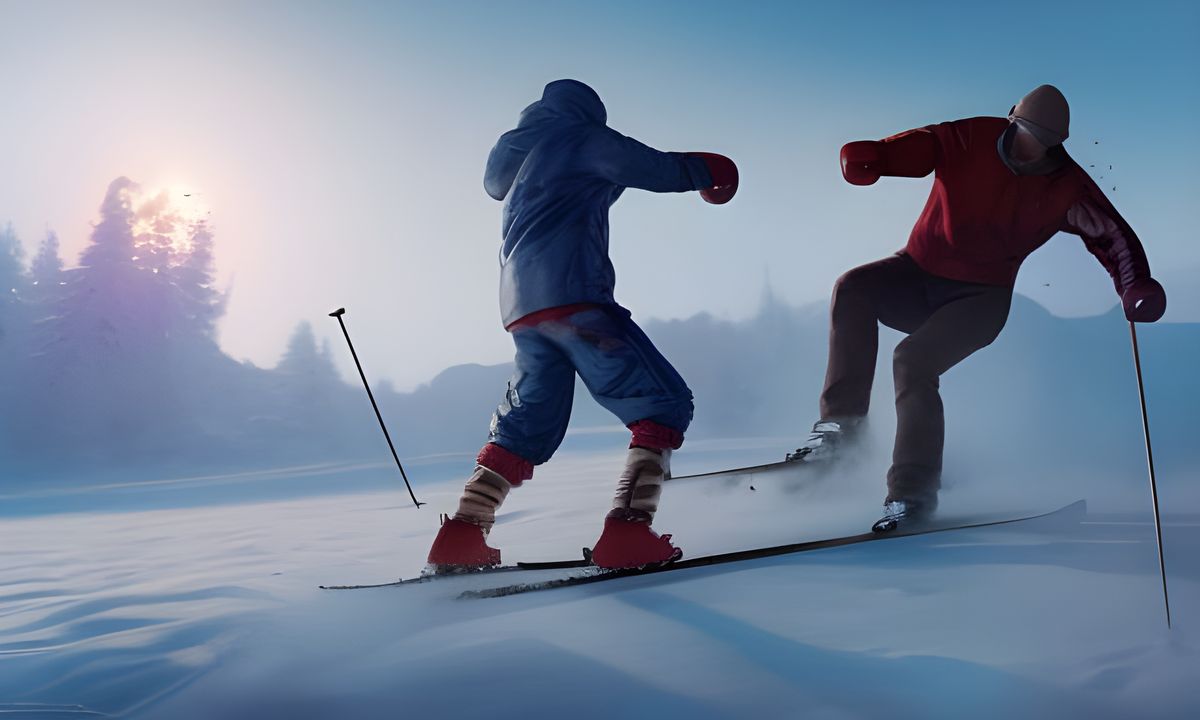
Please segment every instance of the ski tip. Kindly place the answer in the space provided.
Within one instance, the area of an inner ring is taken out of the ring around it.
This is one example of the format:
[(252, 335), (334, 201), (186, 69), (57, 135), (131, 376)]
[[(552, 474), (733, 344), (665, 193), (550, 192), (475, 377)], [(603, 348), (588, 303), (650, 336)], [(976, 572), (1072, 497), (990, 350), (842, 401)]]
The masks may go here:
[(877, 535), (881, 535), (889, 533), (895, 530), (898, 524), (895, 520), (889, 519), (881, 519), (873, 524), (871, 531)]

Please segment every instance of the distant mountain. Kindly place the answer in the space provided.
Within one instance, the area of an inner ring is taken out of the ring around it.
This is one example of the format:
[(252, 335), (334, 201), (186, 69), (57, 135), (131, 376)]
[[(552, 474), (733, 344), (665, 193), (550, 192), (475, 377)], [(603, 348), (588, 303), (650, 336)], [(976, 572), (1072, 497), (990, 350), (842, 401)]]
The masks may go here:
[[(1127, 324), (1116, 310), (1099, 317), (1066, 319), (1053, 316), (1031, 300), (1018, 296), (1002, 337), (944, 376), (942, 386), (948, 420), (947, 467), (987, 467), (998, 473), (1082, 472), (1090, 464), (1139, 474), (1144, 466), (1140, 416)], [(170, 397), (172, 412), (186, 421), (187, 434), (135, 442), (114, 432), (101, 443), (86, 437), (48, 438), (11, 448), (10, 464), (22, 478), (45, 474), (87, 479), (286, 465), (327, 460), (388, 460), (388, 452), (362, 388), (339, 380), (325, 351), (300, 344), (293, 360), (269, 371), (233, 361), (213, 348), (185, 359), (189, 369)], [(754, 317), (734, 322), (703, 314), (684, 320), (643, 322), (644, 329), (685, 377), (695, 394), (696, 414), (688, 438), (803, 437), (814, 419), (826, 361), (828, 324), (826, 304), (790, 307), (769, 298)], [(486, 441), (490, 415), (504, 393), (512, 365), (453, 366), (412, 392), (397, 393), (384, 383), (374, 390), (402, 458), (455, 453), (464, 461)], [(1149, 406), (1159, 464), (1167, 471), (1196, 467), (1200, 457), (1194, 434), (1200, 423), (1200, 325), (1173, 323), (1140, 327)], [(568, 448), (621, 446), (625, 430), (577, 384)], [(883, 329), (870, 424), (884, 452), (893, 426), (891, 351), (900, 334)]]
[[(947, 412), (954, 420), (948, 435), (961, 435), (974, 445), (981, 461), (998, 463), (1026, 457), (1038, 459), (1038, 470), (1073, 469), (1088, 465), (1144, 474), (1145, 460), (1141, 418), (1128, 324), (1118, 309), (1097, 317), (1066, 320), (1052, 316), (1034, 302), (1018, 296), (1008, 328), (995, 343), (942, 379)], [(1148, 410), (1159, 468), (1176, 471), (1194, 467), (1200, 462), (1200, 451), (1193, 439), (1200, 416), (1200, 376), (1196, 375), (1200, 352), (1200, 326), (1194, 324), (1164, 323), (1138, 326)]]
[(1165, 320), (1172, 323), (1187, 322), (1200, 322), (1200, 282), (1196, 282), (1200, 275), (1200, 266), (1195, 265), (1188, 267), (1166, 268), (1160, 272), (1155, 268), (1156, 274), (1166, 289), (1168, 297), (1168, 307)]
[[(1139, 470), (1144, 464), (1139, 406), (1127, 324), (1117, 310), (1096, 318), (1056, 318), (1030, 299), (1017, 296), (1007, 327), (998, 340), (945, 375), (942, 384), (951, 444), (983, 462), (1015, 464), (1022, 456), (1071, 463), (1080, 458), (1104, 458)], [(795, 308), (770, 301), (755, 317), (734, 323), (702, 314), (685, 320), (644, 322), (645, 330), (688, 381), (696, 397), (696, 414), (689, 438), (803, 435), (814, 420), (826, 362), (828, 321), (824, 303)], [(399, 433), (410, 453), (473, 451), (484, 441), (489, 414), (502, 395), (512, 365), (453, 367), (413, 393), (388, 396), (386, 415), (405, 430)], [(1160, 461), (1165, 467), (1200, 461), (1193, 436), (1200, 423), (1200, 325), (1173, 323), (1139, 326), (1150, 415)], [(871, 424), (884, 437), (893, 427), (891, 351), (901, 334), (883, 328)], [(572, 427), (576, 443), (582, 431), (598, 428), (620, 431), (619, 423), (590, 399), (581, 383), (577, 384)]]

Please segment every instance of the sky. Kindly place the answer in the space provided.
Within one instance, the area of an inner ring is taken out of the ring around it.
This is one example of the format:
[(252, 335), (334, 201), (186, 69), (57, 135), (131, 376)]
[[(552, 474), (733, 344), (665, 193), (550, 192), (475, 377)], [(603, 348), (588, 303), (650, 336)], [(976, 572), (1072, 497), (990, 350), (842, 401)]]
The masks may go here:
[[(1082, 2), (736, 3), (721, 2), (288, 3), (22, 3), (0, 0), (1, 137), (0, 222), (11, 221), (31, 254), (47, 228), (58, 232), (68, 266), (85, 246), (108, 182), (125, 175), (150, 190), (164, 189), (214, 225), (219, 283), (231, 293), (219, 340), (231, 356), (273, 367), (297, 322), (308, 321), (330, 342), (347, 378), (353, 367), (330, 311), (345, 306), (348, 326), (369, 374), (408, 390), (452, 364), (511, 360), (512, 344), (500, 326), (497, 297), (500, 206), (482, 191), (482, 172), (489, 148), (549, 80), (570, 76), (591, 84), (607, 104), (610, 125), (659, 149), (719, 151), (737, 161), (743, 178), (738, 197), (727, 206), (708, 206), (696, 196), (627, 192), (612, 211), (612, 256), (618, 272), (617, 298), (640, 318), (683, 318), (702, 311), (733, 320), (756, 312), (767, 281), (777, 297), (794, 304), (825, 300), (839, 273), (901, 248), (923, 204), (931, 179), (887, 179), (865, 189), (842, 182), (836, 157), (841, 144), (964, 116), (1003, 115), (1020, 96), (1042, 82), (1060, 86), (1072, 104), (1072, 136), (1066, 147), (1085, 168), (1094, 164), (1100, 184), (1141, 237), (1170, 297), (1167, 321), (1200, 321), (1200, 254), (1189, 212), (1199, 194), (1200, 140), (1197, 136), (1200, 5), (1148, 1), (1114, 8)], [(1059, 235), (1025, 263), (1017, 289), (1064, 317), (1102, 313), (1117, 301), (1110, 280), (1076, 237)]]

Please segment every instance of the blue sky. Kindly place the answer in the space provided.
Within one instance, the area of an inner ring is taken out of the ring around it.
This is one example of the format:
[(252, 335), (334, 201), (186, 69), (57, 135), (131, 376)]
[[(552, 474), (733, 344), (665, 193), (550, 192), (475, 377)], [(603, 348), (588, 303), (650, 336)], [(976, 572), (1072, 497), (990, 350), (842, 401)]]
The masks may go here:
[[(716, 151), (735, 158), (743, 174), (741, 193), (730, 206), (710, 207), (695, 197), (627, 193), (613, 210), (613, 256), (618, 272), (618, 298), (640, 317), (684, 317), (702, 310), (733, 319), (754, 312), (768, 276), (777, 294), (794, 304), (825, 299), (838, 273), (902, 247), (931, 181), (888, 179), (866, 189), (846, 185), (836, 169), (840, 144), (957, 117), (1003, 114), (1026, 91), (1045, 81), (1060, 86), (1072, 104), (1073, 128), (1067, 148), (1085, 167), (1095, 163), (1101, 184), (1142, 238), (1172, 300), (1168, 320), (1200, 320), (1200, 251), (1189, 218), (1200, 188), (1196, 177), (1200, 11), (1194, 3), (1142, 2), (1114, 9), (1092, 3), (549, 3), (0, 3), (0, 24), (10, 30), (0, 48), (0, 136), (10, 139), (0, 180), (0, 221), (11, 220), (31, 250), (47, 226), (59, 231), (69, 263), (85, 242), (107, 183), (123, 174), (147, 186), (189, 190), (212, 213), (221, 281), (233, 289), (220, 340), (231, 355), (271, 366), (295, 323), (305, 318), (339, 343), (328, 311), (343, 304), (369, 370), (410, 388), (451, 363), (506, 361), (512, 346), (499, 326), (496, 294), (500, 207), (482, 192), (481, 175), (488, 148), (550, 79), (573, 76), (594, 86), (609, 107), (610, 125), (661, 149)], [(1027, 261), (1017, 287), (1059, 315), (1102, 313), (1116, 301), (1108, 278), (1075, 237), (1061, 235)]]

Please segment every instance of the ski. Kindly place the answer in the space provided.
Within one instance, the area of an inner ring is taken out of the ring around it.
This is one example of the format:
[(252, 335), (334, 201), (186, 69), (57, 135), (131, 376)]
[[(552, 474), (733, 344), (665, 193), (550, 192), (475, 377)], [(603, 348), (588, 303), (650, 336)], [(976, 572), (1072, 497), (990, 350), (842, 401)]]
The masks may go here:
[(585, 552), (585, 557), (575, 560), (571, 560), (536, 562), (520, 562), (513, 564), (501, 565), (470, 571), (455, 573), (430, 573), (383, 583), (351, 585), (320, 585), (318, 589), (331, 590), (348, 590), (392, 587), (424, 583), (441, 579), (456, 578), (519, 571), (585, 568), (591, 566)]
[(969, 521), (940, 525), (935, 522), (921, 528), (880, 533), (871, 532), (855, 535), (704, 556), (652, 567), (608, 571), (593, 567), (585, 568), (584, 573), (539, 582), (521, 583), (478, 590), (468, 590), (459, 595), (460, 599), (494, 598), (632, 577), (797, 553), (888, 539), (938, 533), (949, 531), (1011, 524), (1056, 516), (1082, 518), (1086, 513), (1086, 501), (1080, 500), (1056, 510), (1040, 514), (1013, 518)]
[(749, 466), (682, 475), (673, 475), (665, 479), (669, 481), (695, 479), (725, 475), (733, 475), (775, 470), (787, 466), (806, 466), (802, 461), (790, 460), (783, 460), (774, 462)]

